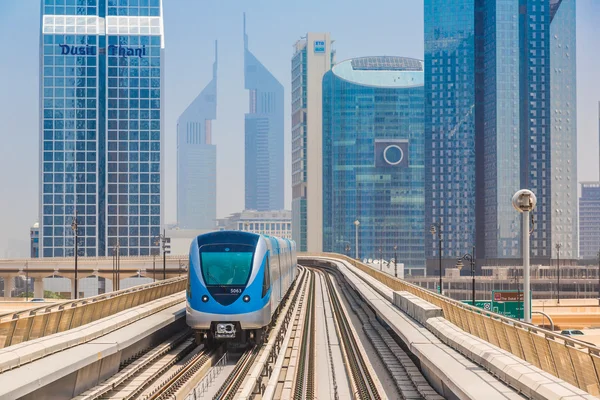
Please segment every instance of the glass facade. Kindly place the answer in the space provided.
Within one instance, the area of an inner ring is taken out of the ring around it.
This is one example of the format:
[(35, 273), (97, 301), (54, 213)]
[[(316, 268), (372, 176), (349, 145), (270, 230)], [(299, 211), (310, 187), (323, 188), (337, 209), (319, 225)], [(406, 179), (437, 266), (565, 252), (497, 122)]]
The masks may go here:
[(341, 62), (324, 75), (323, 83), (323, 250), (355, 255), (355, 220), (359, 219), (358, 237), (359, 258), (391, 259), (397, 254), (398, 260), (410, 269), (421, 269), (412, 274), (422, 273), (424, 266), (424, 128), (423, 62), (417, 60), (398, 57), (368, 57)]
[(245, 208), (260, 211), (284, 209), (284, 124), (283, 87), (280, 83), (249, 50), (244, 16), (244, 73), (245, 89), (249, 90), (249, 112), (245, 116)]
[(549, 109), (551, 132), (551, 148), (561, 149), (551, 153), (552, 193), (550, 216), (552, 223), (551, 233), (553, 258), (557, 257), (556, 244), (561, 244), (560, 253), (561, 258), (578, 259), (577, 184), (577, 102), (576, 79), (576, 0), (551, 0), (550, 44), (550, 105)]
[(216, 167), (216, 146), (212, 144), (212, 120), (216, 119), (217, 105), (217, 46), (215, 42), (215, 61), (213, 67), (213, 78), (182, 114), (179, 118), (177, 124), (177, 218), (179, 227), (183, 229), (200, 229), (213, 230), (216, 225), (216, 200), (217, 196)]
[[(576, 125), (575, 4), (572, 0), (494, 0), (463, 0), (450, 3), (438, 0), (425, 0), (426, 125), (426, 224), (441, 222), (442, 228), (443, 257), (454, 266), (456, 258), (468, 252), (474, 243), (477, 248), (477, 258), (492, 262), (521, 258), (520, 215), (512, 209), (511, 198), (519, 188), (530, 188), (539, 199), (534, 213), (535, 228), (531, 236), (531, 257), (538, 262), (556, 257), (555, 245), (561, 243), (561, 257), (577, 259), (576, 180)], [(426, 247), (428, 259), (435, 258), (437, 244), (428, 237)]]
[(600, 250), (600, 182), (581, 182), (581, 196), (579, 199), (579, 251), (581, 259), (596, 259)]
[(161, 153), (162, 111), (161, 107), (163, 35), (160, 1), (72, 0), (43, 0), (40, 91), (41, 117), (40, 254), (44, 257), (73, 256), (74, 238), (71, 223), (76, 211), (78, 216), (78, 243), (80, 256), (109, 256), (118, 243), (121, 255), (149, 255), (155, 246), (151, 238), (159, 234), (161, 225), (162, 161)]
[(476, 213), (475, 104), (475, 0), (457, 0), (449, 2), (444, 0), (425, 0), (424, 18), (425, 23), (425, 183), (427, 190), (425, 194), (425, 226), (420, 236), (425, 235), (425, 246), (427, 259), (434, 259), (436, 267), (439, 254), (438, 240), (433, 240), (428, 228), (432, 223), (441, 224), (442, 246), (442, 258), (447, 259), (454, 265), (458, 257), (470, 252), (475, 241)]
[(520, 188), (520, 99), (519, 76), (517, 72), (519, 68), (519, 23), (517, 19), (519, 4), (514, 0), (498, 0), (486, 2), (483, 12), (484, 24), (482, 41), (483, 45), (483, 85), (484, 91), (483, 104), (475, 109), (483, 119), (483, 152), (485, 163), (483, 174), (484, 187), (477, 193), (482, 195), (484, 200), (483, 224), (478, 214), (478, 226), (483, 232), (483, 240), (478, 241), (478, 248), (485, 251), (485, 257), (492, 259), (509, 257), (516, 258), (520, 256), (520, 216), (512, 207), (512, 197)]

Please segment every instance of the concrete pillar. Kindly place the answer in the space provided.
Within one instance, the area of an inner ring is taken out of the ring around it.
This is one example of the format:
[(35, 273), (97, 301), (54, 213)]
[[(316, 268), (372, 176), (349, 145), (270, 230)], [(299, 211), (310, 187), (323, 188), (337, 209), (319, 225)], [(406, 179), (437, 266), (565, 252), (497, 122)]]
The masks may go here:
[(4, 281), (4, 298), (8, 300), (11, 296), (12, 298), (11, 293), (14, 288), (14, 277), (10, 275), (3, 275), (2, 277)]
[(34, 293), (34, 297), (37, 298), (43, 298), (44, 296), (44, 287), (43, 278), (32, 278), (34, 281), (33, 285)]

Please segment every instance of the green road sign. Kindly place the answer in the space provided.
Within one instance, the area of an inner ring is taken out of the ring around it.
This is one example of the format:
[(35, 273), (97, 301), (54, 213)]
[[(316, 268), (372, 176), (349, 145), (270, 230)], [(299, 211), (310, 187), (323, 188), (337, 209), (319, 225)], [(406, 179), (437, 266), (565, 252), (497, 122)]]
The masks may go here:
[[(524, 307), (523, 303), (524, 297), (522, 291), (506, 290), (502, 290), (500, 291), (492, 291), (492, 311), (510, 318), (520, 319), (524, 319)], [(530, 305), (531, 303), (531, 292), (530, 294)]]
[[(486, 300), (476, 300), (475, 302), (475, 306), (479, 308), (483, 309), (487, 311), (492, 311), (492, 301)], [(469, 305), (473, 305), (473, 302), (470, 300), (464, 300), (461, 302)]]

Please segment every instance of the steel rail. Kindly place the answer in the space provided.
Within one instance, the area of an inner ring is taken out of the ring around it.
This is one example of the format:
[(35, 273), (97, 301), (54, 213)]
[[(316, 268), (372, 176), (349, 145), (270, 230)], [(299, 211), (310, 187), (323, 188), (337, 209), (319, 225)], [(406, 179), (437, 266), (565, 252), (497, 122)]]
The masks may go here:
[(325, 274), (325, 278), (330, 296), (330, 300), (333, 307), (334, 318), (340, 331), (340, 337), (349, 362), (348, 366), (352, 377), (356, 383), (358, 391), (357, 396), (362, 399), (382, 399), (365, 361), (360, 353), (356, 339), (351, 329), (348, 318), (345, 314), (340, 302), (337, 291), (333, 285), (329, 274)]

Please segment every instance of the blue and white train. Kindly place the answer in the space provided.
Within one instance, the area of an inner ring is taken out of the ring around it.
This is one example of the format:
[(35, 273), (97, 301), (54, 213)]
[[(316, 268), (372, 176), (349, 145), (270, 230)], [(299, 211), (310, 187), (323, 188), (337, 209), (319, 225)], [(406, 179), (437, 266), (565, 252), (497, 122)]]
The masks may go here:
[(211, 342), (215, 340), (227, 340), (244, 343), (262, 341), (265, 329), (270, 322), (275, 311), (296, 277), (296, 266), (297, 262), (295, 242), (288, 240), (240, 231), (219, 231), (200, 235), (191, 243), (189, 261), (186, 313), (186, 322), (196, 333), (198, 343)]

